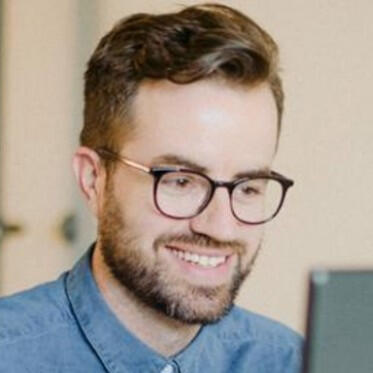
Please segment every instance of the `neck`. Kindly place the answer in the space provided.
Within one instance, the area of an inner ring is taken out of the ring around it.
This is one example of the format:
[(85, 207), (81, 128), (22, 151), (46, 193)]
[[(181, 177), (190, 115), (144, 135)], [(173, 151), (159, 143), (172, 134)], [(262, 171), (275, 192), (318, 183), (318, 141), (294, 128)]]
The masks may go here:
[(173, 319), (154, 309), (146, 305), (114, 278), (103, 259), (99, 244), (96, 244), (92, 261), (93, 274), (102, 295), (112, 311), (124, 326), (129, 330), (144, 343), (162, 355), (168, 357), (176, 354), (188, 345), (198, 332), (200, 325), (189, 325)]

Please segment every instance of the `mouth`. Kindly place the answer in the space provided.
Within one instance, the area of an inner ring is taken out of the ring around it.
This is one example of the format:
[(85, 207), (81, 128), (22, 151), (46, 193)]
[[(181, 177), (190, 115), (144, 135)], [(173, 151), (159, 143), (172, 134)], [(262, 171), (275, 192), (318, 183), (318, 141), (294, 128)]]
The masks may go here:
[(198, 254), (196, 253), (178, 249), (173, 247), (167, 247), (171, 252), (175, 256), (179, 259), (183, 261), (197, 265), (203, 268), (215, 268), (222, 265), (227, 262), (229, 255), (214, 255)]
[(189, 283), (198, 285), (215, 287), (225, 284), (231, 280), (237, 260), (235, 253), (228, 249), (207, 248), (188, 244), (183, 244), (173, 243), (164, 246), (168, 255), (170, 265), (175, 266), (174, 270), (176, 270), (177, 275), (186, 279)]

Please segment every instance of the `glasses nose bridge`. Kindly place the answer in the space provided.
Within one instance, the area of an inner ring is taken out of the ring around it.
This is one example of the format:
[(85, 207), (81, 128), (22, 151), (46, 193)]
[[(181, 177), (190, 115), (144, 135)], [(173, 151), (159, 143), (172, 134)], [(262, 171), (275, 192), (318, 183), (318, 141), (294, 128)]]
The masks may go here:
[(229, 195), (231, 195), (231, 193), (234, 187), (234, 185), (233, 183), (228, 181), (212, 180), (213, 187), (214, 191), (218, 188), (226, 188), (228, 191)]
[(234, 185), (232, 182), (227, 181), (215, 180), (209, 179), (211, 186), (212, 186), (210, 198), (209, 197), (208, 202), (206, 206), (204, 207), (207, 207), (208, 203), (209, 205), (215, 194), (216, 189), (220, 188), (224, 188), (227, 189), (228, 193), (229, 199), (231, 199), (231, 196)]

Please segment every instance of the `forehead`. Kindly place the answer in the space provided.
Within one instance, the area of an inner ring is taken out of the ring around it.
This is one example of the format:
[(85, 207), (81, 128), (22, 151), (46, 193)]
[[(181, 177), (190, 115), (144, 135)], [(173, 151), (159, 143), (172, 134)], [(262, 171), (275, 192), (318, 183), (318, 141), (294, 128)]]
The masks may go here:
[(232, 173), (239, 172), (243, 169), (269, 167), (274, 155), (277, 141), (277, 110), (272, 93), (267, 84), (246, 88), (213, 80), (207, 80), (185, 85), (179, 85), (164, 81), (148, 82), (141, 85), (133, 105), (133, 116), (136, 128), (134, 137), (125, 144), (122, 151), (126, 156), (147, 163), (166, 154), (176, 155), (190, 160), (216, 173)]

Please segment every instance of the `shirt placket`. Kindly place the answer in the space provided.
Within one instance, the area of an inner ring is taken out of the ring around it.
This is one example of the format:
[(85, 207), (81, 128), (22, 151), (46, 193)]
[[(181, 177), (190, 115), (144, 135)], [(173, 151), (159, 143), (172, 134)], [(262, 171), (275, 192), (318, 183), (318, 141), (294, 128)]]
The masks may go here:
[(161, 373), (182, 373), (178, 364), (175, 360), (172, 360), (167, 363), (160, 372)]

